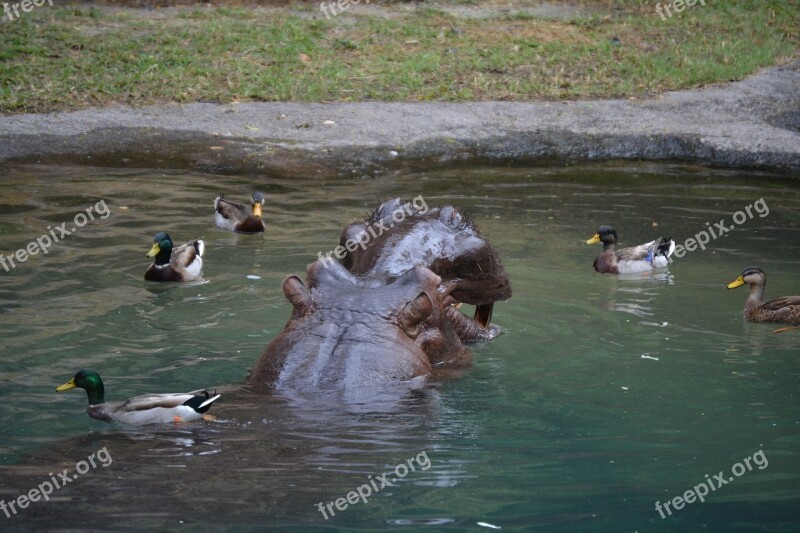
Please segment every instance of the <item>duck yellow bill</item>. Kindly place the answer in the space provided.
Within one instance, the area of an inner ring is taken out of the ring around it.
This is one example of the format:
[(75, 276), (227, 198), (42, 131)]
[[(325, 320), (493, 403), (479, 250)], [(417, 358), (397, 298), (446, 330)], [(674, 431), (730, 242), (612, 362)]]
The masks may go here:
[(735, 280), (727, 285), (727, 289), (734, 289), (739, 287), (745, 284), (745, 282), (742, 277), (742, 275)]
[(153, 243), (152, 247), (146, 255), (148, 257), (155, 257), (160, 252), (160, 248), (158, 244), (159, 243)]
[(72, 389), (77, 387), (76, 386), (74, 381), (73, 377), (70, 381), (56, 388), (56, 392), (60, 392)]
[(599, 233), (596, 233), (593, 237), (586, 241), (586, 244), (593, 244), (599, 242), (600, 242), (601, 239)]
[(262, 215), (262, 208), (260, 203), (257, 203), (253, 205), (253, 215), (260, 218)]

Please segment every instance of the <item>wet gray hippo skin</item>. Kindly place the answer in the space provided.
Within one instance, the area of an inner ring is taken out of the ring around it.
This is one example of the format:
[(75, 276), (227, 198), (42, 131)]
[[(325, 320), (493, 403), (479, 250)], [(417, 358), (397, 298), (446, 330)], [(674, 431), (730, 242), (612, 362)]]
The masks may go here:
[[(251, 384), (285, 392), (337, 392), (351, 400), (369, 400), (369, 395), (392, 384), (419, 387), (430, 375), (443, 376), (471, 365), (471, 352), (463, 343), (491, 339), (498, 329), (488, 327), (494, 302), (511, 296), (510, 282), (493, 248), (469, 220), (451, 206), (423, 210), (392, 199), (381, 205), (365, 222), (347, 226), (342, 233), (343, 247), (349, 239), (364, 240), (364, 232), (381, 226), (362, 247), (350, 247), (342, 263), (324, 257), (307, 267), (307, 284), (294, 275), (284, 281), (283, 292), (294, 308), (284, 329), (266, 348), (249, 377)], [(476, 305), (476, 319), (468, 317), (456, 308), (462, 302)], [(397, 209), (406, 209), (402, 221)]]
[[(426, 320), (433, 324), (447, 322), (443, 316), (442, 298), (439, 292), (440, 278), (423, 266), (413, 268), (390, 283), (356, 278), (336, 262), (326, 265), (320, 260), (308, 266), (306, 286), (296, 275), (284, 280), (283, 293), (293, 306), (292, 315), (285, 328), (267, 347), (250, 374), (250, 383), (284, 391), (366, 391), (415, 380), (422, 382), (432, 371), (430, 359), (425, 351), (426, 339), (421, 324)], [(454, 353), (466, 350), (455, 337)]]
[[(499, 330), (489, 328), (494, 302), (511, 298), (511, 284), (495, 250), (472, 222), (455, 208), (449, 205), (430, 209), (424, 204), (405, 202), (393, 198), (380, 205), (365, 222), (349, 224), (341, 233), (340, 244), (348, 250), (341, 263), (353, 274), (373, 279), (391, 280), (417, 265), (424, 265), (442, 278), (441, 292), (444, 298), (443, 304), (450, 319), (451, 325), (463, 342), (471, 342), (493, 338)], [(477, 306), (472, 320), (451, 304), (465, 303)]]

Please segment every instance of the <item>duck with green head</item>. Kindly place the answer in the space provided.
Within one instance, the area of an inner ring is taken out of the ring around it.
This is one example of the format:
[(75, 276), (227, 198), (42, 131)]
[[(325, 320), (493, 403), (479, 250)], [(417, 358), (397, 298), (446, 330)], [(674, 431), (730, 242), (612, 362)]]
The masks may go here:
[(618, 237), (616, 230), (610, 226), (605, 225), (600, 227), (593, 237), (586, 241), (587, 244), (603, 243), (603, 251), (596, 258), (593, 265), (596, 271), (601, 273), (624, 274), (630, 274), (647, 272), (657, 268), (662, 268), (668, 266), (669, 258), (675, 250), (675, 242), (670, 238), (664, 237), (633, 247), (617, 249)]
[(90, 370), (81, 370), (68, 382), (56, 388), (57, 393), (80, 387), (86, 391), (89, 403), (87, 414), (92, 418), (109, 422), (118, 422), (134, 425), (161, 424), (176, 422), (190, 422), (211, 415), (204, 415), (212, 405), (221, 395), (217, 394), (211, 395), (206, 391), (199, 391), (184, 393), (143, 395), (131, 398), (124, 402), (111, 404), (105, 401), (104, 385), (97, 372)]
[(198, 239), (190, 241), (174, 248), (173, 243), (168, 233), (161, 231), (154, 236), (152, 247), (146, 255), (155, 258), (154, 262), (145, 273), (145, 280), (164, 282), (183, 282), (201, 280), (202, 258), (204, 250), (204, 242)]
[(800, 296), (788, 296), (766, 301), (764, 299), (766, 280), (766, 274), (762, 269), (755, 267), (747, 267), (737, 279), (727, 285), (727, 289), (734, 289), (746, 284), (750, 285), (750, 292), (746, 301), (743, 313), (744, 319), (750, 322), (759, 322), (780, 323), (794, 325), (800, 325)]
[(262, 219), (262, 208), (265, 200), (265, 196), (263, 192), (256, 191), (252, 193), (251, 200), (251, 205), (252, 211), (244, 205), (231, 202), (224, 199), (222, 193), (214, 200), (215, 216), (215, 223), (217, 227), (225, 230), (249, 234), (265, 232), (265, 225)]

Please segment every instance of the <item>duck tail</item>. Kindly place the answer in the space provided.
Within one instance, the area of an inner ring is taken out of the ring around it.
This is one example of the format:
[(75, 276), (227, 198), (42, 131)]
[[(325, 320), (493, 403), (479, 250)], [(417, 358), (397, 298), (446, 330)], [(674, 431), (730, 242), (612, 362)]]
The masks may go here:
[(662, 237), (657, 244), (657, 248), (656, 255), (662, 255), (667, 258), (671, 256), (675, 250), (676, 245), (674, 241), (669, 237)]
[(648, 262), (654, 266), (659, 257), (663, 257), (665, 259), (669, 259), (675, 249), (675, 242), (669, 237), (662, 237), (653, 241), (651, 249), (645, 257), (644, 260)]
[(213, 397), (207, 391), (203, 391), (203, 393), (195, 396), (183, 403), (183, 405), (190, 407), (199, 413), (204, 413), (210, 409), (212, 403), (221, 397), (221, 394), (217, 394), (215, 390)]

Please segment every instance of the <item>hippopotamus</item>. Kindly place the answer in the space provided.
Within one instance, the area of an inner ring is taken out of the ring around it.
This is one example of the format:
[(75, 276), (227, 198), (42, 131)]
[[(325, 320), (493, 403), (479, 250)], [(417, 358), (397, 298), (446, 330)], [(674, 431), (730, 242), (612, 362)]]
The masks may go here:
[[(250, 374), (250, 383), (280, 390), (301, 391), (373, 390), (391, 384), (417, 382), (444, 370), (464, 368), (471, 364), (471, 353), (464, 343), (491, 339), (498, 331), (488, 327), (494, 302), (511, 296), (510, 282), (493, 248), (472, 223), (450, 205), (430, 210), (396, 200), (383, 203), (364, 223), (348, 225), (342, 232), (342, 244), (348, 252), (341, 262), (322, 256), (308, 267), (305, 284), (298, 276), (290, 276), (283, 282), (283, 293), (294, 309), (284, 329), (267, 347)], [(476, 305), (476, 318), (469, 318), (457, 309), (462, 302)], [(381, 223), (385, 229), (368, 242), (361, 234)], [(406, 211), (402, 221), (395, 213), (399, 204)], [(355, 238), (366, 245), (354, 247), (350, 241)], [(387, 216), (396, 218), (387, 223)]]

